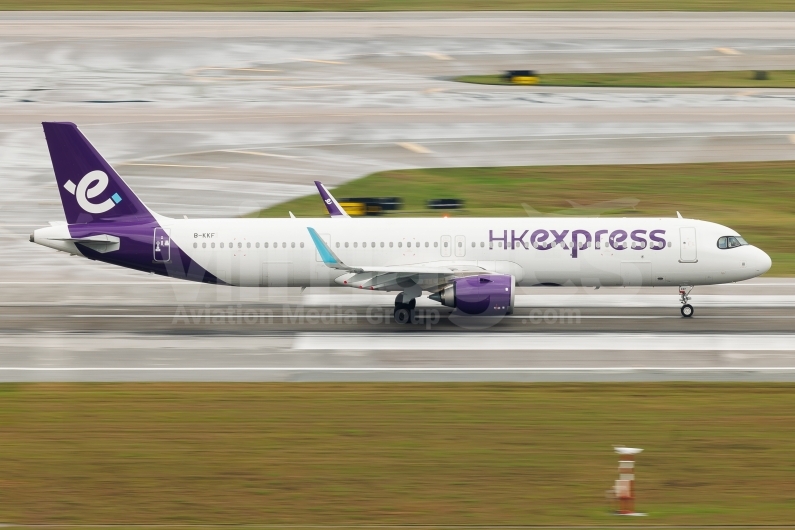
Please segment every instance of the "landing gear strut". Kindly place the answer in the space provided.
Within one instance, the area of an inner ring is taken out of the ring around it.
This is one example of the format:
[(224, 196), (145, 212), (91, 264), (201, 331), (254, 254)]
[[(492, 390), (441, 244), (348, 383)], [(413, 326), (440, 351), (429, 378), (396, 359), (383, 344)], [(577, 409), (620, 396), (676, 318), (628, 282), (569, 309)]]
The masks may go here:
[(689, 295), (693, 287), (694, 286), (680, 286), (679, 289), (680, 298), (680, 302), (682, 305), (681, 310), (680, 310), (683, 317), (688, 318), (692, 317), (694, 313), (694, 307), (687, 302), (692, 298)]
[(415, 321), (415, 314), (416, 298), (412, 298), (408, 303), (403, 303), (403, 293), (399, 293), (396, 298), (395, 301), (394, 317), (396, 322), (400, 324), (405, 324)]

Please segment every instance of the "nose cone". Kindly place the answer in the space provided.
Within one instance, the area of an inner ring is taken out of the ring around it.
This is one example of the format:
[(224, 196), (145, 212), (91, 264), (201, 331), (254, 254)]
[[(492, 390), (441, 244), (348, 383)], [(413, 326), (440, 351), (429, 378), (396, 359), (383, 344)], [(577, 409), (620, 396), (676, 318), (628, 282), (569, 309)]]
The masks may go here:
[(761, 275), (769, 271), (772, 265), (772, 261), (768, 254), (758, 248), (755, 248), (756, 252), (753, 262), (753, 268), (757, 275)]

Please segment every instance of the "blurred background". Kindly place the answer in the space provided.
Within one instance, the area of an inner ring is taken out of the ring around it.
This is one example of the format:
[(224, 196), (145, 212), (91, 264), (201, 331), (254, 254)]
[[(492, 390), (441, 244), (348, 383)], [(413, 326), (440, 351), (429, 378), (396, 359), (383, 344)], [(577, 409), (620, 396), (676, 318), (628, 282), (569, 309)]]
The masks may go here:
[[(795, 314), (795, 244), (792, 234), (795, 157), (795, 12), (648, 12), (644, 9), (792, 9), (788, 2), (598, 4), (599, 12), (574, 0), (553, 6), (573, 11), (466, 11), (493, 7), (479, 2), (292, 4), (312, 12), (212, 12), (216, 5), (0, 3), (3, 9), (63, 8), (78, 11), (0, 11), (0, 341), (1, 490), (0, 522), (92, 524), (591, 524), (612, 525), (613, 500), (603, 496), (616, 477), (614, 444), (636, 444), (648, 451), (639, 457), (639, 508), (670, 524), (781, 523), (792, 521), (789, 384), (795, 377), (792, 325)], [(730, 225), (774, 258), (769, 276), (741, 284), (698, 288), (693, 293), (700, 316), (682, 324), (675, 290), (544, 287), (520, 289), (517, 313), (493, 326), (461, 326), (430, 302), (419, 302), (431, 325), (398, 327), (391, 322), (393, 296), (334, 289), (257, 289), (183, 283), (76, 258), (27, 242), (31, 230), (64, 219), (40, 122), (74, 121), (149, 207), (164, 215), (198, 217), (324, 215), (312, 181), (319, 180), (361, 214), (439, 216), (683, 215)], [(550, 3), (502, 2), (501, 9), (550, 8)], [(307, 384), (240, 385), (265, 380)], [(175, 7), (186, 11), (122, 11)], [(253, 9), (285, 9), (274, 2)]]

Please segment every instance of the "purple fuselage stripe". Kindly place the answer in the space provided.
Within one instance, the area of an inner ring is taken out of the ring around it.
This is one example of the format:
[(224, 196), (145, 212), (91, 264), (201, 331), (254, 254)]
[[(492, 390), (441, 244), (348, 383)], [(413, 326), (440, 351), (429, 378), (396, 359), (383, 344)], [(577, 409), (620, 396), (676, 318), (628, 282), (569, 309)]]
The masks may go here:
[(205, 283), (224, 283), (196, 262), (171, 239), (170, 244), (170, 258), (167, 262), (156, 261), (153, 246), (155, 229), (160, 228), (160, 224), (153, 220), (147, 223), (112, 222), (69, 225), (69, 230), (72, 237), (81, 238), (104, 234), (116, 236), (120, 239), (119, 250), (105, 253), (98, 252), (84, 245), (77, 243), (79, 249), (87, 258), (133, 269), (179, 279)]

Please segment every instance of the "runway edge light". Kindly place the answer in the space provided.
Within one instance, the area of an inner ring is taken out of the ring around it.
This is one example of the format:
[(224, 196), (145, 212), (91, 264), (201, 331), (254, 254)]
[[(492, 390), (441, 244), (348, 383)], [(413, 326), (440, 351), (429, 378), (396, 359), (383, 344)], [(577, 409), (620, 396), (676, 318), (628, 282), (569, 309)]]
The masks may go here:
[(615, 481), (614, 490), (615, 497), (618, 503), (617, 515), (632, 516), (644, 516), (647, 514), (635, 512), (634, 506), (635, 494), (635, 456), (644, 450), (640, 448), (632, 448), (621, 446), (614, 446), (614, 451), (620, 455), (618, 470), (619, 474), (619, 478)]

